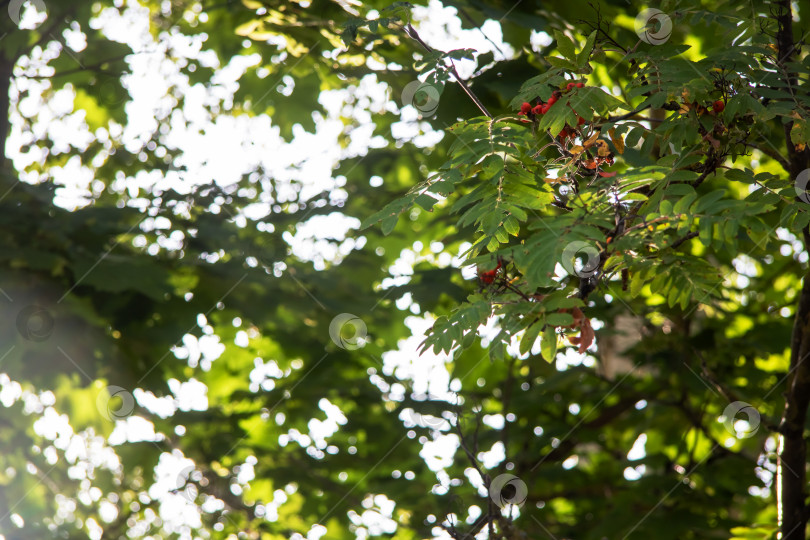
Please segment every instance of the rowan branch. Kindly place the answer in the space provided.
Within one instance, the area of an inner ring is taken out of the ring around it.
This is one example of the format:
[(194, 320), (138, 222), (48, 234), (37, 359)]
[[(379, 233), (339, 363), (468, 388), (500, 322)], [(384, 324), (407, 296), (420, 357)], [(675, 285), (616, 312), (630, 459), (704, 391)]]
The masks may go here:
[[(468, 96), (475, 104), (480, 109), (483, 114), (489, 118), (494, 118), (479, 99), (460, 76), (458, 73), (451, 58), (450, 60), (450, 70), (456, 81)], [(410, 23), (408, 23), (404, 28), (406, 34), (418, 43), (428, 52), (434, 52), (434, 49), (424, 42)]]
[(674, 242), (669, 246), (670, 249), (674, 249), (678, 247), (685, 242), (694, 238), (698, 236), (700, 232), (693, 231), (680, 238)]

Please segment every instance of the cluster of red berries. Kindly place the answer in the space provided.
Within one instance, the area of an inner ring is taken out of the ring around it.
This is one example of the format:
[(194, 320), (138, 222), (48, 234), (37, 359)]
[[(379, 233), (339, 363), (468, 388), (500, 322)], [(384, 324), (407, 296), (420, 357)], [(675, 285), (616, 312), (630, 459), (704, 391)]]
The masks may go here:
[(686, 95), (679, 108), (677, 104), (674, 109), (669, 110), (678, 110), (680, 114), (688, 114), (690, 110), (694, 110), (698, 116), (701, 116), (708, 113), (716, 115), (724, 111), (726, 105), (723, 100), (716, 100), (707, 106), (701, 105), (698, 101), (691, 102)]
[[(519, 116), (526, 116), (531, 117), (534, 115), (545, 115), (551, 107), (562, 95), (562, 91), (556, 89), (546, 103), (539, 99), (537, 104), (533, 106), (528, 102), (523, 102), (520, 109)], [(574, 137), (575, 133), (574, 129), (567, 126), (557, 135), (564, 140), (568, 137)], [(582, 88), (586, 85), (581, 82), (571, 82), (566, 85), (565, 93), (575, 88)], [(585, 119), (579, 116), (577, 118), (577, 127), (585, 123)]]
[(492, 283), (495, 279), (497, 275), (499, 270), (502, 266), (501, 260), (499, 260), (496, 267), (492, 270), (479, 273), (479, 277), (482, 282), (488, 285)]

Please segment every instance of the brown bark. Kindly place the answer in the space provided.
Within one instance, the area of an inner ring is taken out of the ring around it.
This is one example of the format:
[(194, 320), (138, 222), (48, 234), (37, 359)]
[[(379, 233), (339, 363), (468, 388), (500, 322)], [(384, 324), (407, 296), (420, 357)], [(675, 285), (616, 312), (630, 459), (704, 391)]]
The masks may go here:
[[(781, 440), (777, 478), (777, 492), (781, 540), (805, 540), (807, 515), (806, 498), (806, 469), (807, 451), (804, 433), (810, 396), (810, 340), (810, 273), (805, 275), (794, 322), (791, 344), (790, 364), (785, 395), (785, 408), (780, 425)], [(781, 0), (777, 3), (775, 17), (779, 27), (776, 37), (778, 53), (778, 62), (783, 65), (792, 60), (796, 52), (793, 34), (791, 5), (789, 0)], [(810, 163), (807, 150), (799, 151), (792, 142), (790, 135), (791, 123), (787, 123), (784, 128), (788, 158), (788, 170), (794, 180)], [(806, 249), (810, 249), (810, 234), (806, 228), (802, 233)], [(795, 86), (795, 78), (785, 69), (788, 78)]]
[(806, 456), (806, 443), (804, 437), (804, 429), (810, 397), (810, 362), (806, 361), (810, 352), (810, 273), (805, 278), (794, 323), (791, 347), (790, 373), (787, 380), (786, 402), (784, 414), (780, 426), (782, 441), (779, 457), (778, 492), (780, 513), (779, 517), (783, 540), (805, 540)]
[(5, 113), (0, 115), (0, 172), (5, 172), (6, 166), (6, 143), (10, 128), (9, 115), (10, 117), (10, 101), (9, 92), (14, 61), (6, 59), (0, 55), (0, 110)]

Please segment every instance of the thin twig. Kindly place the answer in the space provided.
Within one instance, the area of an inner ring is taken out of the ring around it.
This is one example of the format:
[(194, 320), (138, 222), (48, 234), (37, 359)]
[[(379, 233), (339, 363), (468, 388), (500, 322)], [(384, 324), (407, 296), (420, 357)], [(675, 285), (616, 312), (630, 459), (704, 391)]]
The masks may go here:
[(678, 247), (685, 242), (698, 236), (700, 234), (696, 231), (694, 231), (689, 233), (683, 237), (678, 239), (669, 246), (670, 249), (674, 249)]
[[(494, 118), (479, 99), (473, 92), (459, 75), (451, 58), (450, 60), (450, 65), (451, 73), (464, 91), (468, 96), (476, 105), (480, 109), (483, 114), (489, 118)], [(424, 42), (410, 23), (405, 26), (405, 31), (407, 35), (418, 43), (428, 52), (434, 52), (434, 49)]]

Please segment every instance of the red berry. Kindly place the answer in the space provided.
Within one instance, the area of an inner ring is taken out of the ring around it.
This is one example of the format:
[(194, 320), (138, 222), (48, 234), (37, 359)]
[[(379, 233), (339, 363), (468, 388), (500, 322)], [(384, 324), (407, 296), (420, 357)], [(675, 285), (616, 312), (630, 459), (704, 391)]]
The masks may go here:
[(491, 284), (495, 279), (498, 273), (498, 270), (502, 267), (500, 261), (499, 261), (496, 267), (492, 270), (479, 273), (479, 277), (482, 282), (486, 284)]
[(546, 114), (550, 108), (550, 104), (546, 104), (542, 106), (541, 114)]
[(725, 104), (722, 100), (718, 100), (713, 103), (713, 110), (716, 112), (721, 112), (725, 109)]
[(543, 110), (545, 106), (543, 105), (537, 105), (530, 111), (534, 114), (543, 114), (546, 112)]
[(523, 102), (521, 106), (520, 111), (522, 114), (527, 114), (531, 111), (532, 107), (530, 103), (526, 102)]
[(585, 86), (584, 83), (580, 82), (578, 82), (577, 84), (576, 82), (576, 87), (579, 88), (583, 88)]
[(548, 101), (548, 105), (550, 106), (557, 102), (558, 100), (558, 98), (554, 96), (551, 96)]
[(566, 90), (570, 90), (569, 91), (575, 87), (576, 86), (575, 83), (568, 83), (566, 87)]

